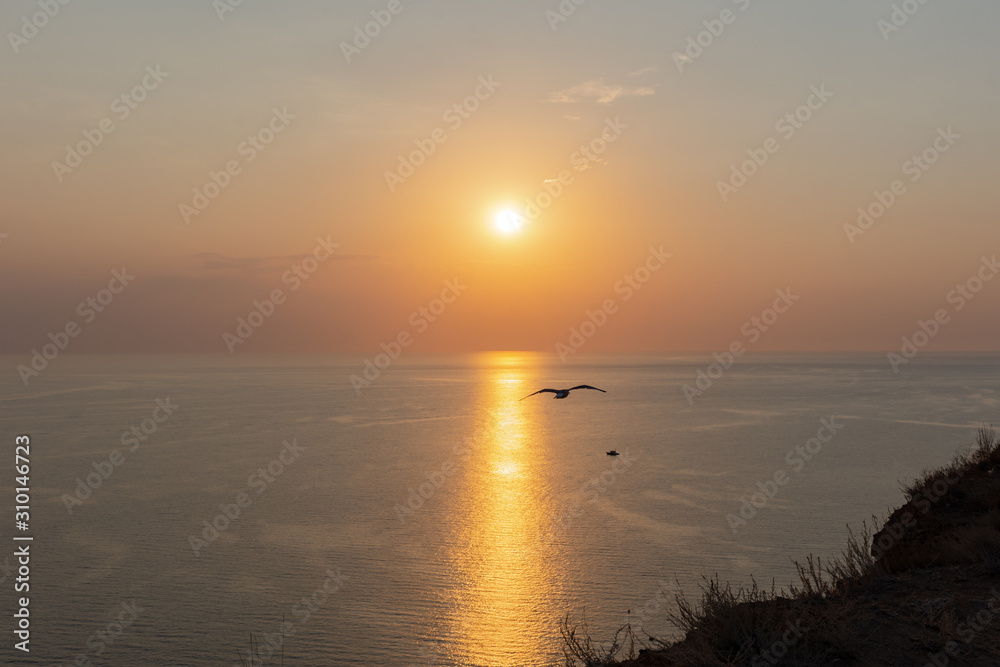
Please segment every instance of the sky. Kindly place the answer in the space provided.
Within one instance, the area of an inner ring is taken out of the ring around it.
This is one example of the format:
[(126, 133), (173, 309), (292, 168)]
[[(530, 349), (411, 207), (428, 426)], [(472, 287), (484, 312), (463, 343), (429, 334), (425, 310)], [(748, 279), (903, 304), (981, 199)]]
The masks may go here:
[[(402, 337), (413, 351), (535, 350), (573, 353), (722, 351), (739, 342), (754, 351), (894, 351), (924, 330), (923, 350), (1000, 350), (1000, 279), (994, 280), (1000, 235), (996, 214), (1000, 45), (995, 38), (1000, 6), (988, 1), (782, 0), (652, 1), (564, 0), (506, 1), (406, 0), (265, 2), (261, 0), (91, 1), (10, 0), (1, 5), (0, 124), (0, 353), (26, 354), (62, 340), (70, 352), (375, 353)], [(507, 234), (495, 224), (502, 211), (517, 229)]]

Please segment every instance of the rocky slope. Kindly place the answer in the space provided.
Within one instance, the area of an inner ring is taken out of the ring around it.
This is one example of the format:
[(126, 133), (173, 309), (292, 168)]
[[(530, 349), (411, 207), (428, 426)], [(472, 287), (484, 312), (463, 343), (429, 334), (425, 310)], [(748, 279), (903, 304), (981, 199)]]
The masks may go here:
[(617, 664), (632, 667), (707, 665), (895, 665), (944, 667), (948, 665), (1000, 665), (1000, 446), (991, 429), (981, 429), (976, 449), (942, 469), (932, 471), (906, 489), (907, 502), (894, 512), (876, 534), (852, 541), (839, 561), (824, 565), (810, 559), (801, 569), (802, 585), (791, 592), (775, 595), (763, 590), (733, 591), (713, 581), (699, 605), (682, 604), (675, 623), (685, 632), (683, 641), (640, 651), (637, 658), (617, 663), (597, 661), (590, 664)]

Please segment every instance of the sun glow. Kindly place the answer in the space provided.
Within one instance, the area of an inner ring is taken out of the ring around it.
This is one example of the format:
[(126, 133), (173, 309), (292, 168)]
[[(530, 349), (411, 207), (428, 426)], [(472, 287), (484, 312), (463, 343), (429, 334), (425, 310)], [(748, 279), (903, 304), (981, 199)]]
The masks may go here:
[(441, 619), (441, 635), (448, 633), (449, 664), (474, 664), (489, 667), (532, 664), (545, 652), (545, 618), (561, 615), (562, 577), (554, 558), (558, 543), (552, 532), (557, 509), (549, 495), (549, 480), (553, 478), (551, 451), (544, 415), (527, 410), (516, 400), (540, 382), (535, 355), (513, 352), (478, 355), (481, 370), (476, 411), (480, 412), (478, 437), (469, 448), (461, 479), (454, 488), (456, 503), (453, 580), (457, 585), (452, 601), (452, 614)]
[(524, 225), (524, 219), (519, 213), (511, 209), (504, 209), (497, 213), (495, 220), (495, 226), (498, 231), (504, 235), (513, 235), (521, 231)]

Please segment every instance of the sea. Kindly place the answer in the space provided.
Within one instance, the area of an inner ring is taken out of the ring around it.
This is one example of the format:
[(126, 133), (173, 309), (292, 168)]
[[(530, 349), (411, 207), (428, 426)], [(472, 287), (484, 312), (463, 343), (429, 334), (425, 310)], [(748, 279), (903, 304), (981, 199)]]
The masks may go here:
[[(381, 369), (358, 356), (63, 355), (25, 384), (16, 369), (31, 357), (4, 356), (0, 384), (0, 428), (4, 446), (0, 604), (4, 617), (2, 664), (163, 666), (272, 665), (422, 665), (535, 666), (564, 664), (561, 623), (604, 643), (627, 622), (642, 639), (676, 637), (670, 618), (678, 593), (696, 602), (707, 579), (782, 588), (795, 581), (795, 560), (836, 557), (849, 537), (902, 504), (901, 486), (972, 444), (977, 426), (996, 422), (1000, 413), (1000, 355), (923, 353), (894, 369), (883, 354), (748, 354), (725, 368), (710, 355), (591, 356), (569, 362), (541, 353), (498, 352), (456, 356), (380, 358)], [(562, 401), (534, 391), (583, 384), (605, 390), (577, 389)], [(15, 648), (26, 621), (29, 653)], [(28, 436), (28, 448), (17, 451), (17, 436)]]

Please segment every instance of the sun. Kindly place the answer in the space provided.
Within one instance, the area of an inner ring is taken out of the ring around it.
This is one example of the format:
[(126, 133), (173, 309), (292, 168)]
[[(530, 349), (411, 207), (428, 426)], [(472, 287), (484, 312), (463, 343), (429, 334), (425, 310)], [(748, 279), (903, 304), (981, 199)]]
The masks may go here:
[(504, 235), (510, 236), (520, 232), (524, 226), (525, 221), (521, 215), (516, 211), (512, 209), (503, 209), (497, 213), (494, 223), (497, 230)]

